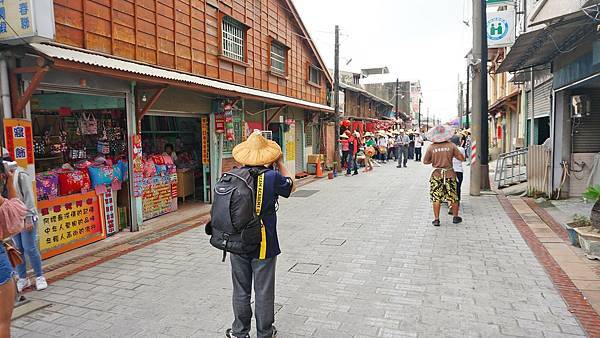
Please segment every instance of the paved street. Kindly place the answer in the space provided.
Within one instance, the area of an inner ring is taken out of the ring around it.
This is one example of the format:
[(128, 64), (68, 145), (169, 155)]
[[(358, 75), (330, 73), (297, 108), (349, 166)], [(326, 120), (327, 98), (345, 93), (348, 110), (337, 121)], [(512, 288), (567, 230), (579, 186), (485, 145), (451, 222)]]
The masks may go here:
[[(340, 177), (333, 181), (323, 180), (303, 187), (299, 193), (304, 196), (281, 201), (279, 223), (280, 240), (283, 252), (278, 261), (276, 324), (282, 337), (496, 337), (500, 336), (555, 337), (584, 336), (582, 330), (525, 242), (493, 196), (477, 198), (464, 197), (464, 224), (452, 225), (450, 216), (444, 215), (441, 228), (432, 228), (427, 189), (428, 168), (410, 161), (408, 169), (397, 169), (394, 164), (387, 164), (371, 173), (350, 178)], [(81, 272), (53, 284), (44, 292), (29, 293), (27, 297), (48, 300), (52, 305), (13, 322), (14, 336), (153, 337), (171, 336), (220, 337), (231, 322), (229, 265), (220, 262), (221, 253), (210, 247), (202, 229), (194, 229)]]

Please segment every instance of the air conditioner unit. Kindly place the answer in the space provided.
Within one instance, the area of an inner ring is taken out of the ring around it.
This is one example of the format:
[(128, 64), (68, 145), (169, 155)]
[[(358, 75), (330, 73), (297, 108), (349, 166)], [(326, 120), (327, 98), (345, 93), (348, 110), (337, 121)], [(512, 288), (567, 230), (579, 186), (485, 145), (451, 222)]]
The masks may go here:
[(261, 131), (262, 136), (269, 140), (272, 140), (273, 139), (272, 135), (272, 131)]
[(575, 95), (571, 97), (571, 118), (580, 118), (584, 116), (587, 116), (591, 114), (591, 100), (589, 96), (585, 95)]

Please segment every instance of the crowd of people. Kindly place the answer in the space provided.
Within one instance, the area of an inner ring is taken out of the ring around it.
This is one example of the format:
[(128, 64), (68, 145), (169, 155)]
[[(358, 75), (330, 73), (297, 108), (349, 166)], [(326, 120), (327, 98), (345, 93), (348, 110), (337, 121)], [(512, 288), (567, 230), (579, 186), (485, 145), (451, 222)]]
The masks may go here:
[[(442, 203), (449, 203), (449, 214), (453, 215), (453, 223), (459, 223), (463, 221), (459, 214), (459, 209), (461, 189), (463, 178), (463, 162), (470, 157), (471, 139), (469, 130), (456, 131), (453, 127), (441, 125), (433, 128), (423, 135), (418, 131), (399, 129), (380, 130), (374, 133), (366, 132), (363, 136), (357, 131), (346, 130), (342, 132), (339, 139), (341, 152), (341, 165), (346, 171), (346, 176), (358, 175), (360, 166), (364, 167), (364, 172), (371, 172), (374, 167), (389, 163), (397, 163), (397, 168), (406, 168), (409, 160), (431, 164), (433, 169), (430, 179), (430, 194), (434, 209), (434, 226), (440, 226), (440, 208)], [(426, 139), (431, 142), (423, 158), (423, 152)]]
[(406, 131), (403, 129), (390, 129), (386, 131), (382, 130), (375, 133), (367, 132), (363, 136), (357, 131), (353, 132), (349, 130), (345, 130), (340, 136), (341, 162), (342, 167), (346, 169), (346, 176), (358, 175), (359, 166), (363, 166), (365, 173), (373, 170), (374, 165), (378, 165), (397, 162), (397, 168), (406, 168), (409, 159), (421, 162), (424, 140), (419, 131)]

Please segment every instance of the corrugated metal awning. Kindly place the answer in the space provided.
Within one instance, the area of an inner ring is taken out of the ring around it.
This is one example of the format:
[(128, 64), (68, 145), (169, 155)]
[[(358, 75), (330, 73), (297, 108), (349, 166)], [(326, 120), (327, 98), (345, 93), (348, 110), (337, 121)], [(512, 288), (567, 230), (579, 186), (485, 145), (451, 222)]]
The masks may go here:
[(167, 80), (186, 83), (199, 86), (199, 92), (203, 87), (230, 93), (231, 96), (239, 96), (247, 98), (261, 99), (305, 108), (320, 111), (332, 112), (333, 108), (325, 105), (246, 87), (180, 72), (124, 60), (109, 56), (93, 53), (88, 51), (78, 50), (51, 45), (32, 43), (31, 46), (38, 52), (51, 58), (63, 60), (120, 71), (126, 73), (135, 74)]
[(582, 40), (590, 34), (594, 32), (597, 24), (593, 20), (586, 16), (581, 16), (574, 19), (563, 21), (557, 23), (541, 29), (521, 34), (517, 39), (504, 60), (496, 72), (498, 73), (507, 72), (512, 72), (532, 67), (549, 63), (559, 54), (570, 51)]

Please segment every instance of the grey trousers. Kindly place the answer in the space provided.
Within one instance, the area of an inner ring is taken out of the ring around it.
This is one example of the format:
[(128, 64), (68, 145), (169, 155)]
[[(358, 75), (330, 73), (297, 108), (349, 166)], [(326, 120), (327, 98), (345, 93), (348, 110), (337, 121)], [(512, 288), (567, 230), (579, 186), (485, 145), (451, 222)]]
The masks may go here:
[(251, 300), (252, 285), (254, 280), (255, 302), (255, 314), (258, 338), (270, 338), (273, 334), (274, 313), (275, 279), (276, 257), (261, 260), (252, 258), (248, 258), (230, 253), (230, 259), (232, 272), (233, 290), (233, 298), (232, 298), (234, 317), (234, 321), (232, 325), (232, 332), (235, 337), (244, 337), (250, 332), (252, 315)]
[(399, 146), (398, 149), (398, 166), (406, 166), (408, 159), (408, 146), (406, 145), (402, 146)]

